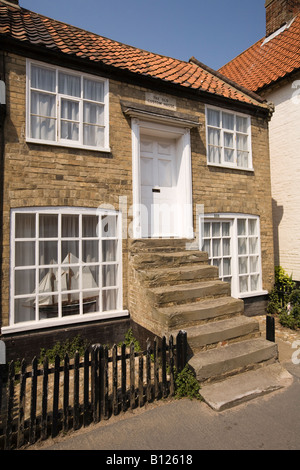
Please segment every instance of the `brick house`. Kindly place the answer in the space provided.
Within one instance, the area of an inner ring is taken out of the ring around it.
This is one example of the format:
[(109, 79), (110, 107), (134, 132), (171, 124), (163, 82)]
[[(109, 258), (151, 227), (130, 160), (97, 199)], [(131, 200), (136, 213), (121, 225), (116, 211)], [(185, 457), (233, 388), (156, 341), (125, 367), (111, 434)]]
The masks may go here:
[(299, 158), (300, 150), (300, 137), (299, 133), (300, 113), (300, 101), (299, 97), (300, 79), (300, 0), (266, 0), (266, 36), (258, 41), (252, 46), (220, 69), (221, 73), (265, 98), (274, 105), (274, 113), (269, 125), (273, 215), (275, 264), (282, 266), (295, 281), (300, 281), (300, 220), (298, 215), (300, 206), (299, 183), (300, 162)]
[(0, 60), (1, 107), (2, 242), (1, 338), (7, 345), (7, 358), (38, 353), (40, 349), (79, 332), (93, 342), (119, 342), (131, 324), (140, 335), (161, 334), (186, 326), (181, 321), (186, 313), (192, 315), (191, 324), (201, 317), (204, 322), (215, 314), (224, 320), (236, 314), (249, 325), (251, 316), (264, 313), (266, 298), (274, 280), (272, 213), (269, 159), (268, 124), (272, 110), (264, 99), (212, 70), (193, 58), (186, 62), (152, 53), (113, 41), (22, 8), (17, 0), (0, 0), (0, 33), (2, 48)]

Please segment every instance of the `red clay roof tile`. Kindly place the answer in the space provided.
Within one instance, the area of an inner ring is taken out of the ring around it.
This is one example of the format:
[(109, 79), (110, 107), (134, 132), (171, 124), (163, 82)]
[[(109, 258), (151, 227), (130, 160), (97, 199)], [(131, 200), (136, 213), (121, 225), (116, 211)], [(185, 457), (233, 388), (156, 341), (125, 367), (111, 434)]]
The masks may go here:
[(274, 37), (265, 42), (265, 38), (261, 39), (248, 49), (219, 69), (219, 72), (243, 86), (255, 92), (259, 92), (263, 88), (270, 85), (278, 80), (295, 71), (300, 68), (300, 12), (295, 18), (291, 25)]
[(267, 108), (267, 104), (259, 97), (243, 89), (202, 64), (194, 59), (187, 62), (153, 53), (120, 43), (70, 25), (54, 20), (19, 7), (9, 6), (0, 1), (0, 36), (36, 45), (65, 54), (82, 58), (98, 63), (102, 63), (111, 67), (128, 71), (140, 75), (153, 78), (194, 90), (203, 91), (237, 101)]

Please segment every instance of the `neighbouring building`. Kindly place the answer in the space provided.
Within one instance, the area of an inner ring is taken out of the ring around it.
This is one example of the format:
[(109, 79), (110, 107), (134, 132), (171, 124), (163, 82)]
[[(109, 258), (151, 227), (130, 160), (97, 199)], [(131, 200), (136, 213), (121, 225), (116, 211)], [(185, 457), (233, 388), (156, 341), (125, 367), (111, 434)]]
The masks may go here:
[(245, 318), (264, 313), (267, 295), (274, 283), (274, 261), (268, 127), (272, 109), (265, 99), (228, 79), (193, 58), (186, 62), (131, 47), (24, 9), (17, 1), (0, 0), (0, 26), (1, 52), (0, 59), (2, 220), (1, 338), (6, 344), (8, 357), (37, 354), (40, 349), (79, 332), (93, 342), (119, 342), (132, 324), (144, 334), (159, 334), (182, 326), (178, 318), (193, 313), (192, 322), (218, 315), (225, 320), (235, 313), (246, 313)]
[(295, 281), (300, 281), (300, 193), (299, 189), (300, 179), (300, 135), (299, 131), (300, 121), (300, 0), (266, 0), (266, 36), (221, 68), (220, 72), (238, 83), (259, 94), (274, 105), (275, 111), (269, 124), (272, 196), (273, 212), (274, 244), (275, 264), (282, 266)]

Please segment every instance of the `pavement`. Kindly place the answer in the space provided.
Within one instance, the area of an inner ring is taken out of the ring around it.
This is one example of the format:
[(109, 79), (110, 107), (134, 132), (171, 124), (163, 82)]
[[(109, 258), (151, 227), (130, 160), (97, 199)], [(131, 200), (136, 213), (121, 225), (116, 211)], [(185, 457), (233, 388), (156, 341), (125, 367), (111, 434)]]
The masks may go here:
[[(293, 375), (293, 381), (288, 387), (220, 412), (213, 411), (206, 403), (198, 400), (180, 399), (163, 400), (126, 413), (75, 432), (39, 443), (26, 449), (34, 451), (84, 451), (102, 451), (101, 455), (105, 459), (122, 459), (124, 455), (138, 455), (138, 451), (147, 451), (154, 456), (154, 464), (158, 463), (155, 452), (170, 451), (177, 453), (181, 450), (186, 457), (189, 452), (208, 450), (300, 450), (300, 332), (288, 332), (280, 326), (276, 341), (278, 345), (280, 363)], [(132, 466), (143, 468), (139, 460), (130, 462)], [(124, 461), (109, 461), (103, 463), (124, 463)]]

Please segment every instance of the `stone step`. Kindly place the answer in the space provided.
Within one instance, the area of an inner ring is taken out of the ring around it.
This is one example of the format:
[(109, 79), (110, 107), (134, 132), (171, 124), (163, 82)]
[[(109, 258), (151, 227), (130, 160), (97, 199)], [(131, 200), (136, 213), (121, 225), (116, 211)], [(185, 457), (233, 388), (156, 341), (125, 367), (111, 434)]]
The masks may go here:
[(208, 254), (205, 252), (198, 251), (193, 251), (165, 252), (164, 251), (160, 252), (156, 251), (152, 253), (146, 252), (144, 253), (132, 254), (131, 259), (131, 263), (134, 269), (145, 269), (157, 267), (172, 266), (180, 266), (192, 263), (204, 263), (209, 264), (208, 259)]
[(283, 368), (280, 363), (275, 363), (256, 370), (245, 372), (222, 381), (205, 385), (200, 389), (200, 393), (205, 402), (215, 411), (220, 411), (231, 408), (242, 403), (263, 395), (270, 393), (288, 386), (293, 382), (293, 378), (291, 374)]
[(191, 240), (179, 238), (153, 238), (149, 239), (138, 239), (130, 240), (129, 244), (129, 248), (132, 253), (154, 252), (157, 251), (184, 251), (189, 248), (190, 244), (191, 244)]
[(190, 304), (185, 304), (158, 308), (153, 311), (153, 318), (161, 324), (163, 328), (168, 330), (185, 329), (190, 326), (205, 322), (214, 319), (225, 317), (225, 318), (242, 314), (244, 310), (244, 304), (242, 300), (233, 298), (229, 296), (214, 298), (200, 301)]
[(195, 354), (189, 361), (190, 366), (194, 370), (196, 377), (199, 382), (215, 381), (223, 379), (227, 376), (236, 374), (255, 367), (266, 361), (275, 362), (278, 358), (278, 351), (277, 344), (266, 340), (262, 338), (256, 338), (226, 345), (227, 346), (212, 349)]
[(156, 285), (162, 286), (165, 285), (180, 284), (191, 281), (196, 281), (213, 279), (218, 280), (218, 268), (214, 266), (202, 264), (192, 264), (190, 265), (174, 267), (161, 267), (153, 269), (143, 270), (140, 271), (143, 277), (146, 286), (152, 287)]
[[(260, 335), (259, 328), (259, 323), (255, 320), (243, 315), (242, 315), (223, 320), (215, 321), (186, 328), (184, 329), (187, 333), (188, 343), (194, 354), (207, 347), (217, 346), (219, 343), (235, 341)], [(179, 332), (172, 332), (174, 336)]]
[(208, 281), (170, 286), (165, 286), (149, 289), (149, 294), (153, 301), (154, 307), (159, 307), (170, 303), (175, 304), (191, 302), (209, 297), (230, 295), (230, 285), (225, 282), (217, 280)]

